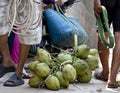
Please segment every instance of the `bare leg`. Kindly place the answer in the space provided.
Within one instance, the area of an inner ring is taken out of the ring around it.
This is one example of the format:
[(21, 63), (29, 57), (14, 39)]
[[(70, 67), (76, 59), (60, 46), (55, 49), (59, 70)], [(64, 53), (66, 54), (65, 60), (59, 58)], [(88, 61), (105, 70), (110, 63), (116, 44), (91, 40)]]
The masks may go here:
[(19, 56), (19, 60), (18, 65), (16, 70), (16, 74), (21, 75), (22, 75), (23, 71), (24, 64), (25, 62), (29, 51), (30, 45), (20, 44), (20, 50), (19, 54), (20, 52)]
[(8, 36), (6, 35), (0, 35), (0, 50), (2, 54), (3, 58), (2, 64), (6, 67), (9, 67), (14, 65), (13, 61), (12, 60), (9, 52), (8, 43)]
[[(101, 41), (99, 37), (98, 38), (98, 48), (100, 61), (102, 65), (102, 71), (100, 72), (101, 71), (96, 71), (94, 74), (95, 78), (106, 82), (108, 80), (109, 68), (109, 62), (108, 64), (109, 58), (109, 49), (106, 48)], [(105, 32), (106, 40), (108, 38), (108, 34), (109, 33)]]
[[(19, 57), (19, 59), (17, 67), (15, 74), (12, 75), (4, 84), (4, 86), (18, 86), (24, 84), (24, 80), (22, 78), (23, 71), (24, 65), (25, 62), (29, 51), (30, 45), (20, 44), (20, 48), (18, 49), (20, 49), (19, 54), (20, 52)], [(11, 82), (11, 80), (12, 80), (12, 81)], [(18, 82), (18, 80), (19, 80), (19, 81)]]
[[(109, 70), (109, 63), (108, 65), (109, 57), (109, 49), (106, 48), (101, 41), (99, 37), (98, 38), (98, 47), (99, 55), (102, 66), (103, 69), (101, 73), (100, 71), (100, 74), (102, 78), (106, 78), (107, 79), (108, 78)], [(106, 32), (105, 34), (106, 38), (108, 38), (108, 34)]]
[(116, 84), (116, 77), (118, 70), (120, 66), (120, 32), (115, 32), (115, 46), (113, 52), (113, 58), (111, 66), (111, 71), (109, 75), (108, 83), (109, 85)]

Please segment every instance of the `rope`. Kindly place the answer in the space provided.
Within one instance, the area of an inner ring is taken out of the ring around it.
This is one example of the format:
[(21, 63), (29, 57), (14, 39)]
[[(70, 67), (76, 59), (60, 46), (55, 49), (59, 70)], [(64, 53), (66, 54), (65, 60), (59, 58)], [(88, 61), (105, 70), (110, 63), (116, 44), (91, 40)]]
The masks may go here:
[[(40, 2), (33, 0), (9, 0), (8, 3), (9, 1), (7, 9), (7, 16), (6, 16), (8, 19), (10, 27), (10, 31), (8, 35), (12, 32), (11, 31), (17, 34), (21, 34), (28, 35), (27, 33), (29, 30), (33, 30), (37, 28), (39, 26), (42, 19), (41, 17), (42, 13), (41, 8), (42, 10), (41, 3), (40, 4), (41, 0), (38, 1)], [(39, 8), (37, 11), (39, 14), (36, 15), (36, 7), (35, 3), (36, 4), (40, 7)], [(15, 29), (17, 26), (18, 32), (16, 32), (12, 29)], [(37, 17), (37, 19), (34, 18)]]

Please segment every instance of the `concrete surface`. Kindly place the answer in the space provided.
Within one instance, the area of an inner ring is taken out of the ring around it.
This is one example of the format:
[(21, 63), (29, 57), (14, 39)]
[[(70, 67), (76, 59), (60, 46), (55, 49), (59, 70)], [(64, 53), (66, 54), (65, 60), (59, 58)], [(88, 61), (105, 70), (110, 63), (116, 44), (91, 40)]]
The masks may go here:
[(28, 79), (25, 79), (25, 84), (21, 86), (17, 87), (4, 87), (3, 85), (4, 81), (8, 79), (8, 77), (9, 77), (14, 73), (10, 73), (6, 74), (3, 78), (0, 79), (0, 93), (120, 93), (120, 88), (114, 89), (112, 89), (106, 88), (106, 83), (98, 80), (94, 79), (94, 76), (92, 79), (90, 83), (78, 83), (70, 84), (70, 86), (66, 89), (61, 89), (57, 91), (47, 90), (49, 89), (43, 88), (33, 88), (29, 87), (28, 83)]
[[(3, 84), (13, 73), (14, 72), (10, 73), (9, 73), (4, 76), (1, 78), (0, 79), (0, 93), (120, 93), (120, 88), (115, 89), (111, 89), (106, 87), (106, 82), (105, 82), (95, 79), (93, 76), (90, 82), (88, 83), (76, 83), (70, 84), (68, 88), (66, 89), (61, 89), (57, 91), (47, 90), (49, 89), (43, 88), (33, 88), (29, 87), (28, 83), (28, 79), (25, 79), (25, 84), (21, 86), (15, 87), (7, 87), (3, 86)], [(117, 78), (118, 81), (120, 81), (120, 73), (119, 71)], [(111, 56), (110, 54), (110, 58), (109, 60), (111, 64), (111, 62), (112, 54)], [(101, 64), (99, 64), (99, 69), (97, 70), (101, 70)], [(29, 59), (28, 61), (31, 60), (35, 60), (33, 59)], [(93, 73), (94, 75), (94, 70)], [(110, 68), (110, 65), (109, 66)]]

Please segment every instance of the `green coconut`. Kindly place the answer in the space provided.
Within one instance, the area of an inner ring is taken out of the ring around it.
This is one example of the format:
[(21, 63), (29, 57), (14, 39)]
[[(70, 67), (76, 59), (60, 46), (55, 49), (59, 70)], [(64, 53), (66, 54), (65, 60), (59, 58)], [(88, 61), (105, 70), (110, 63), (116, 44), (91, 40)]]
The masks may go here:
[(38, 48), (37, 51), (37, 55), (36, 56), (38, 60), (42, 63), (45, 63), (50, 66), (52, 61), (52, 60), (51, 56), (49, 52), (41, 48)]
[(85, 60), (89, 66), (90, 69), (93, 70), (94, 70), (99, 67), (99, 62), (98, 58), (92, 55), (88, 55), (88, 56)]
[(63, 61), (68, 61), (68, 60), (72, 61), (72, 56), (70, 54), (66, 53), (61, 53), (57, 55), (57, 61), (58, 59), (60, 63), (65, 62)]
[(39, 63), (37, 64), (36, 64), (35, 68), (35, 72), (39, 77), (43, 77), (44, 78), (48, 76), (50, 72), (50, 67), (45, 63)]
[(74, 63), (73, 65), (77, 72), (77, 75), (81, 75), (85, 73), (89, 70), (89, 66), (85, 61), (81, 59), (77, 59)]
[(85, 57), (86, 59), (89, 53), (90, 49), (90, 48), (87, 44), (84, 44), (77, 46), (75, 56), (76, 54), (76, 57), (84, 59)]
[(94, 48), (92, 48), (91, 50), (90, 48), (89, 55), (97, 56), (96, 55), (98, 54), (98, 50)]
[(87, 83), (91, 81), (92, 77), (92, 71), (91, 70), (87, 70), (89, 71), (81, 75), (79, 75), (77, 76), (77, 80), (81, 83)]
[(29, 79), (28, 84), (29, 86), (35, 88), (39, 88), (41, 86), (44, 79), (39, 77), (40, 76), (35, 75)]
[(34, 72), (35, 66), (38, 62), (39, 64), (39, 61), (33, 61), (28, 64), (28, 69)]
[(60, 88), (60, 84), (59, 80), (56, 76), (50, 75), (49, 75), (46, 80), (45, 83), (46, 87), (51, 90), (59, 90)]
[(70, 82), (72, 82), (76, 80), (77, 74), (77, 73), (74, 67), (72, 66), (74, 65), (69, 64), (65, 64), (67, 65), (64, 65), (62, 69), (63, 77)]
[(68, 88), (69, 86), (69, 81), (67, 80), (63, 77), (63, 73), (61, 71), (57, 71), (55, 75), (59, 80), (60, 82), (60, 86), (64, 88)]

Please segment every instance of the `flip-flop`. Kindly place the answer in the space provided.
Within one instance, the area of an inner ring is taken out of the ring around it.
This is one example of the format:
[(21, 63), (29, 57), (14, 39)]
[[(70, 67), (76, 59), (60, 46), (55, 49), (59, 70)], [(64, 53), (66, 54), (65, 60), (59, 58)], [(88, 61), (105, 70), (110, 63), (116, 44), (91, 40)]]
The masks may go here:
[(0, 64), (0, 79), (2, 77), (7, 73), (11, 72), (15, 72), (15, 68), (16, 69), (14, 66), (8, 67), (2, 66), (4, 65)]
[(107, 87), (110, 88), (116, 88), (120, 87), (120, 84), (116, 83), (117, 84), (111, 84), (113, 85), (108, 84)]
[(29, 79), (34, 75), (30, 73), (26, 73), (28, 74), (24, 74), (22, 75), (23, 79)]
[(19, 86), (24, 84), (24, 81), (22, 77), (16, 74), (13, 74), (4, 84), (4, 86), (11, 87)]
[(99, 80), (106, 82), (107, 82), (108, 79), (105, 78), (101, 76), (101, 72), (100, 71), (96, 71), (94, 74), (94, 77)]

